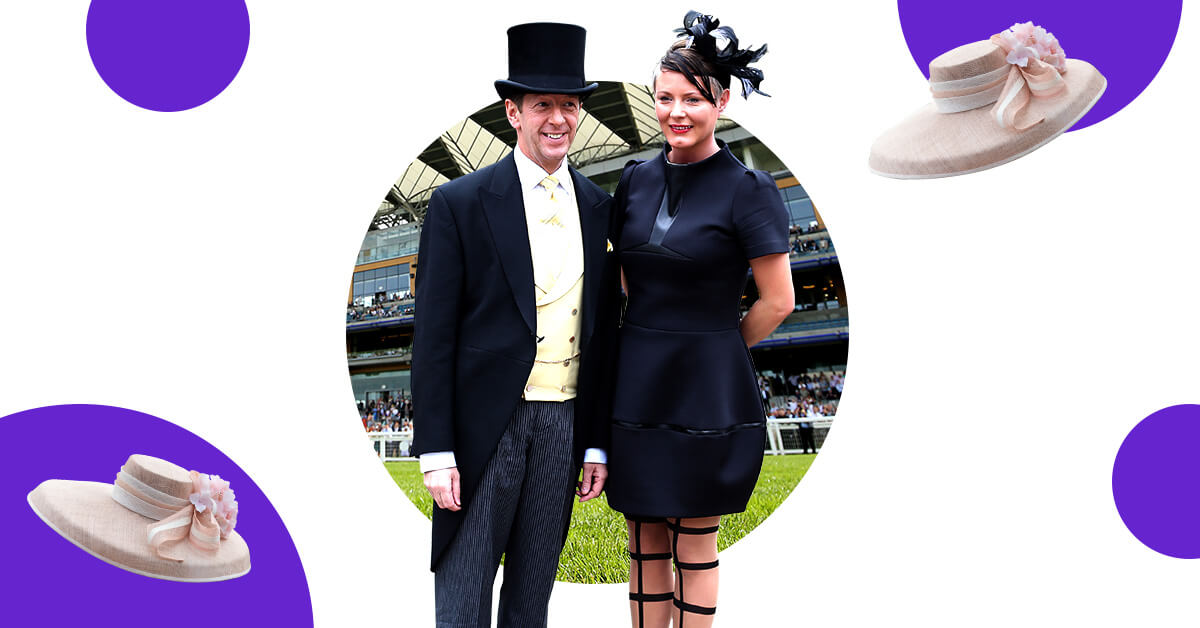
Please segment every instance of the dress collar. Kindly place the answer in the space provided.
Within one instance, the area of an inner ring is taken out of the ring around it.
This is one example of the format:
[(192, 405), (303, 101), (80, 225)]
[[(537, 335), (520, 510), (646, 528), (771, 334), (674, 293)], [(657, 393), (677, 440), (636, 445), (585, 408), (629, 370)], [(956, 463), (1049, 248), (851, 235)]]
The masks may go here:
[(672, 168), (685, 169), (701, 169), (705, 166), (724, 161), (728, 158), (736, 159), (732, 154), (728, 146), (723, 140), (717, 139), (718, 151), (711, 155), (699, 161), (682, 164), (673, 163), (667, 159), (667, 155), (671, 150), (669, 143), (664, 142), (664, 146), (663, 151), (659, 154), (661, 159), (665, 165)]

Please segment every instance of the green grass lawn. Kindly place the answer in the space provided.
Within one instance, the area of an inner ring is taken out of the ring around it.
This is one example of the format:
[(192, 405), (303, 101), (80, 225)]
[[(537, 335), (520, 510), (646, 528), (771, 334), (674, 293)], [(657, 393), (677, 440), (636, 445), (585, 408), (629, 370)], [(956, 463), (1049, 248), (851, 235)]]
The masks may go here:
[[(560, 561), (556, 580), (584, 583), (620, 583), (628, 580), (628, 558), (626, 552), (626, 530), (623, 516), (608, 507), (606, 497), (602, 494), (600, 498), (581, 504), (575, 503), (570, 530)], [(719, 549), (725, 549), (750, 532), (777, 508), (806, 473), (816, 455), (765, 456), (762, 470), (746, 511), (722, 517), (718, 543)], [(433, 505), (432, 500), (423, 485), (423, 480), (416, 460), (384, 463), (394, 481), (426, 516), (430, 518)]]

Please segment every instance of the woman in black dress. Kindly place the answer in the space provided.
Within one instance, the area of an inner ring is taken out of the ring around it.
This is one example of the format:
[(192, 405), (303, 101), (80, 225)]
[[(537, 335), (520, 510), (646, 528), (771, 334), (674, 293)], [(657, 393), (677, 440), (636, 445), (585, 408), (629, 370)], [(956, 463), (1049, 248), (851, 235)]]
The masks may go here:
[[(676, 625), (700, 628), (712, 624), (717, 592), (717, 531), (721, 515), (744, 511), (761, 467), (765, 437), (765, 421), (748, 348), (764, 338), (793, 310), (794, 296), (788, 258), (788, 216), (771, 175), (746, 168), (714, 134), (715, 123), (730, 99), (730, 78), (740, 78), (744, 97), (756, 91), (763, 73), (747, 66), (766, 50), (739, 50), (733, 31), (713, 18), (690, 11), (676, 41), (660, 61), (654, 84), (655, 110), (667, 142), (659, 157), (627, 166), (615, 195), (623, 224), (617, 245), (627, 303), (621, 328), (613, 405), (608, 490), (609, 505), (626, 515), (629, 534), (631, 616), (635, 627)], [(739, 321), (740, 303), (749, 267), (761, 296)]]

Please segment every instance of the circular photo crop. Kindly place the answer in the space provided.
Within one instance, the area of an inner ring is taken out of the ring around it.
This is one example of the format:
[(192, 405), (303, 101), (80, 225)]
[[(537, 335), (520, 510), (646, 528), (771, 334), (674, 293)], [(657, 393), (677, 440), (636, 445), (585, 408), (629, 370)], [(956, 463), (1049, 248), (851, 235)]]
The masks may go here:
[[(529, 380), (528, 391), (534, 391), (540, 368), (549, 378), (558, 376), (542, 363), (552, 363), (568, 371), (572, 357), (588, 366), (588, 358), (625, 341), (593, 339), (591, 355), (511, 363), (509, 369), (472, 370), (474, 352), (489, 351), (463, 338), (491, 337), (507, 331), (499, 326), (516, 315), (527, 296), (533, 313), (534, 294), (544, 294), (536, 279), (530, 286), (514, 287), (514, 260), (530, 260), (530, 227), (524, 214), (487, 213), (477, 224), (455, 224), (459, 238), (446, 238), (444, 220), (459, 220), (458, 214), (435, 217), (440, 186), (515, 158), (519, 134), (502, 102), (495, 102), (471, 114), (437, 136), (409, 165), (384, 196), (361, 244), (347, 297), (346, 311), (348, 365), (360, 423), (375, 452), (401, 490), (428, 517), (436, 506), (425, 486), (417, 453), (463, 457), (466, 453), (441, 451), (441, 441), (422, 445), (421, 402), (477, 407), (481, 425), (501, 380)], [(837, 414), (847, 362), (849, 308), (837, 253), (819, 211), (794, 172), (754, 135), (725, 115), (715, 120), (715, 136), (724, 154), (759, 173), (755, 186), (777, 195), (787, 213), (786, 244), (780, 235), (776, 247), (786, 248), (784, 278), (790, 273), (794, 305), (780, 313), (781, 322), (748, 349), (750, 368), (742, 382), (754, 395), (752, 422), (762, 442), (748, 441), (761, 468), (745, 511), (720, 518), (719, 548), (728, 547), (751, 531), (782, 503), (818, 455)], [(573, 138), (565, 160), (574, 170), (574, 192), (581, 206), (592, 188), (580, 176), (603, 191), (605, 203), (615, 193), (630, 161), (655, 161), (664, 152), (664, 125), (656, 117), (655, 93), (646, 85), (604, 82), (580, 104)], [(611, 508), (605, 493), (583, 503), (575, 502), (557, 579), (578, 583), (625, 582), (630, 577), (624, 514)], [(480, 291), (510, 290), (515, 296), (490, 312), (476, 312), (449, 326), (442, 315), (450, 300), (453, 307), (466, 308)], [(630, 240), (611, 231), (602, 263), (584, 263), (583, 281), (602, 282), (604, 264), (617, 269)], [(745, 316), (760, 298), (754, 274), (735, 265), (737, 317)], [(620, 403), (595, 392), (575, 398), (574, 390), (563, 385), (563, 396), (618, 422)], [(639, 323), (636, 276), (614, 298), (626, 300), (622, 330), (628, 332)], [(712, 296), (704, 278), (681, 275), (678, 293), (699, 303)], [(423, 399), (421, 377), (454, 379), (450, 399)], [(437, 325), (461, 345), (424, 344), (419, 340), (422, 325)], [(693, 364), (721, 362), (698, 341), (678, 353)], [(528, 352), (533, 356), (535, 344), (555, 339), (538, 321), (526, 321)], [(495, 267), (454, 271), (443, 259), (492, 259)], [(677, 409), (692, 408), (665, 390), (647, 403)], [(656, 240), (664, 249), (688, 257), (686, 244), (672, 244), (672, 234), (664, 231)], [(610, 374), (608, 385), (599, 387), (618, 397), (622, 394), (620, 373)], [(439, 222), (439, 234), (422, 238), (428, 215)], [(663, 357), (664, 370), (686, 373), (688, 365)], [(438, 353), (424, 360), (418, 357), (413, 344)], [(491, 285), (473, 285), (478, 276), (498, 277)], [(736, 325), (734, 293), (725, 313)], [(483, 184), (478, 195), (503, 194)], [(585, 287), (581, 308), (594, 307)], [(608, 461), (611, 473), (620, 458), (612, 451)], [(617, 359), (611, 371), (633, 367)], [(632, 229), (632, 221), (613, 229)], [(444, 289), (445, 281), (462, 288)]]

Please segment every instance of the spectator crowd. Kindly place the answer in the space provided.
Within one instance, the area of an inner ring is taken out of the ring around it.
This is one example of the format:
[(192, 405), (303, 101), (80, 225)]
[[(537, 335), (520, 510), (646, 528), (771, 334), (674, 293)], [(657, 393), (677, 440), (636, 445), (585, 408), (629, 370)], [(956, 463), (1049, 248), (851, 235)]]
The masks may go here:
[(413, 426), (412, 419), (412, 398), (402, 390), (397, 397), (366, 402), (359, 401), (357, 405), (364, 429), (368, 432), (398, 432), (411, 431)]
[[(805, 228), (799, 225), (793, 225), (789, 228), (791, 245), (790, 250), (791, 254), (801, 256), (810, 254), (833, 253), (834, 249), (832, 242), (824, 228), (817, 227)], [(816, 232), (822, 232), (823, 236), (802, 237)]]
[(778, 418), (796, 418), (832, 416), (836, 412), (837, 404), (840, 399), (844, 382), (844, 372), (829, 371), (827, 372), (783, 374), (775, 373), (768, 375), (763, 373), (758, 376), (759, 390), (767, 415)]
[(398, 317), (413, 314), (414, 310), (413, 298), (410, 292), (390, 294), (386, 299), (372, 301), (371, 305), (364, 305), (362, 297), (354, 300), (347, 308), (346, 322), (348, 323)]
[(372, 358), (391, 357), (410, 357), (412, 352), (411, 346), (383, 350), (369, 351), (363, 351), (348, 353), (349, 360)]
[[(758, 373), (758, 384), (766, 415), (777, 418), (788, 418), (827, 417), (835, 414), (844, 383), (844, 372), (829, 371), (786, 375), (778, 373)], [(385, 399), (358, 402), (357, 406), (364, 429), (368, 432), (405, 432), (413, 430), (413, 407), (412, 398), (408, 391), (402, 390), (395, 395)]]

